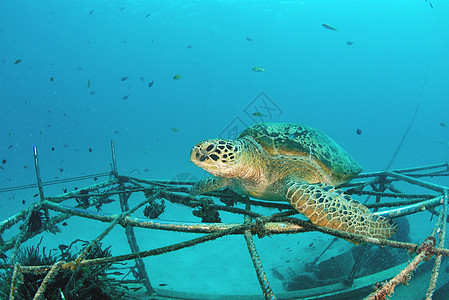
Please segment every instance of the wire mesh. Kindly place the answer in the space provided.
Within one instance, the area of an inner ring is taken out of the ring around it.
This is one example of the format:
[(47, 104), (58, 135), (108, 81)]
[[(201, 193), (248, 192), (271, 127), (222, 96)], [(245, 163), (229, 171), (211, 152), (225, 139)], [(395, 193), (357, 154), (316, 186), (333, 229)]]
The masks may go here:
[[(371, 278), (394, 279), (377, 285), (376, 290), (365, 299), (383, 299), (392, 294), (398, 284), (408, 282), (419, 263), (436, 255), (435, 265), (426, 298), (431, 299), (435, 289), (442, 256), (449, 256), (449, 249), (443, 247), (446, 233), (448, 187), (425, 181), (420, 178), (448, 177), (449, 173), (448, 163), (389, 171), (364, 173), (344, 187), (346, 194), (377, 197), (375, 203), (365, 204), (369, 208), (391, 208), (374, 214), (386, 217), (395, 218), (426, 211), (439, 216), (438, 222), (430, 235), (421, 244), (368, 237), (315, 225), (293, 216), (299, 214), (286, 203), (257, 201), (236, 194), (227, 190), (210, 193), (197, 198), (188, 195), (189, 187), (195, 182), (148, 180), (117, 174), (114, 146), (112, 146), (114, 168), (105, 181), (56, 196), (44, 196), (43, 186), (47, 183), (41, 183), (36, 148), (35, 155), (37, 182), (41, 198), (37, 203), (0, 222), (0, 230), (2, 234), (16, 225), (20, 225), (19, 233), (6, 240), (0, 239), (0, 249), (4, 262), (0, 268), (6, 270), (13, 270), (9, 298), (14, 299), (19, 286), (24, 284), (24, 274), (46, 274), (45, 279), (40, 283), (38, 291), (33, 295), (34, 299), (42, 299), (45, 290), (51, 288), (50, 281), (61, 271), (79, 272), (89, 266), (104, 266), (130, 261), (136, 262), (133, 270), (134, 280), (122, 280), (121, 284), (133, 283), (142, 285), (146, 293), (155, 299), (167, 297), (183, 299), (200, 298), (220, 298), (214, 295), (204, 295), (170, 291), (153, 287), (142, 258), (161, 255), (231, 235), (243, 235), (261, 287), (261, 294), (252, 297), (270, 299), (296, 299), (300, 298), (317, 299), (326, 297), (335, 299), (362, 287), (360, 279), (355, 276), (358, 264), (354, 265), (351, 275), (344, 283), (330, 284), (318, 291), (314, 290), (274, 293), (253, 240), (253, 235), (260, 237), (281, 234), (295, 234), (316, 231), (355, 242), (404, 249), (417, 254), (412, 263), (384, 270)], [(61, 260), (51, 265), (25, 265), (18, 261), (21, 245), (26, 241), (47, 231), (58, 233), (60, 223), (75, 216), (107, 223), (107, 228), (98, 234), (97, 238), (86, 244), (72, 261)], [(194, 209), (194, 215), (202, 217), (203, 222), (188, 222), (166, 221), (154, 218), (146, 219), (134, 217), (133, 213), (145, 206), (157, 211), (156, 199)], [(204, 234), (203, 236), (149, 250), (140, 250), (133, 228)], [(88, 256), (98, 249), (102, 241), (117, 225), (123, 226), (131, 250), (129, 254), (93, 258)], [(116, 215), (100, 211), (101, 206), (106, 205), (111, 197), (119, 197), (121, 212)], [(244, 217), (243, 222), (234, 224), (219, 222), (219, 212), (227, 212)], [(397, 189), (400, 182), (425, 189), (425, 193), (407, 193)], [(40, 228), (31, 230), (31, 222), (37, 211), (45, 215), (44, 222)], [(135, 193), (143, 193), (143, 201), (131, 207), (127, 200)], [(280, 211), (268, 216), (255, 211), (254, 207), (276, 208)], [(132, 299), (142, 297), (138, 293), (128, 290), (123, 292), (122, 297)], [(70, 200), (76, 200), (77, 205), (67, 205)], [(243, 204), (246, 208), (238, 208), (235, 204)], [(234, 295), (228, 295), (222, 299), (231, 299)], [(395, 201), (383, 201), (390, 197)], [(61, 300), (65, 295), (60, 290)], [(435, 208), (442, 206), (439, 213)], [(8, 260), (5, 253), (11, 253)], [(226, 205), (218, 204), (218, 199)]]

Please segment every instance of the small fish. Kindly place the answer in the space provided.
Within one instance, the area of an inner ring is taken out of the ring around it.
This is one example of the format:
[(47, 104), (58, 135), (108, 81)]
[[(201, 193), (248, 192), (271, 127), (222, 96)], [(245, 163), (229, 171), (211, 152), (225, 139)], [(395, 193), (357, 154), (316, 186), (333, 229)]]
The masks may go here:
[(142, 81), (145, 81), (144, 77), (140, 77), (141, 82)]
[(22, 60), (21, 59), (17, 59), (14, 64), (16, 65), (22, 62)]
[(97, 93), (94, 91), (90, 91), (90, 95), (93, 95)]
[(26, 201), (24, 200), (22, 200), (22, 204), (25, 205), (26, 203)]
[(178, 80), (182, 78), (182, 75), (176, 74), (175, 76), (174, 74), (173, 80)]
[(7, 160), (5, 159), (3, 159), (2, 162), (2, 164), (6, 164)]
[(258, 67), (254, 67), (253, 66), (252, 71), (257, 72), (263, 72), (266, 70), (264, 68)]
[(125, 81), (130, 77), (125, 76), (121, 78), (121, 81)]
[(12, 144), (8, 146), (8, 149), (12, 149), (13, 148), (13, 144)]
[(55, 149), (55, 147), (53, 147), (52, 146), (51, 151), (54, 151)]
[(67, 226), (68, 225), (67, 222), (64, 222), (63, 221), (62, 226)]
[(28, 169), (28, 166), (26, 165), (23, 166), (24, 169)]
[(90, 146), (88, 150), (90, 151), (88, 152), (90, 152), (94, 151), (93, 150)]
[(167, 286), (167, 284), (165, 283), (160, 283), (159, 286)]
[(247, 41), (251, 41), (252, 43), (253, 39), (249, 37), (246, 37), (246, 38)]
[(354, 43), (352, 41), (348, 41), (345, 43), (349, 46), (353, 45)]
[(339, 30), (337, 28), (325, 23), (323, 23), (322, 26), (327, 29), (335, 31)]
[(259, 112), (255, 112), (251, 114), (255, 117), (262, 117), (263, 115), (263, 114)]
[(96, 181), (99, 179), (96, 177), (94, 177), (93, 180)]
[(309, 247), (309, 248), (313, 246), (313, 242), (311, 243), (310, 243), (308, 247)]
[(192, 48), (192, 45), (188, 45), (187, 48)]
[(125, 100), (129, 98), (129, 95), (126, 95), (121, 98), (124, 100)]
[(442, 127), (447, 127), (447, 124), (443, 122), (441, 122), (440, 125)]
[(63, 193), (67, 193), (68, 189), (67, 188), (63, 188)]
[(143, 287), (134, 287), (136, 288), (131, 288), (131, 290), (135, 292), (141, 289)]
[(4, 167), (2, 166), (0, 166), (0, 169), (3, 170), (4, 170)]
[(150, 170), (146, 168), (145, 167), (144, 172), (149, 172)]
[(433, 9), (433, 6), (431, 2), (429, 0), (429, 4), (432, 9)]
[(145, 14), (145, 18), (147, 18), (151, 16), (151, 14), (147, 14), (146, 16)]
[(91, 10), (89, 13), (89, 15), (93, 13), (94, 11), (95, 10)]
[(178, 129), (176, 128), (171, 128), (170, 130), (173, 132), (178, 132)]
[(91, 84), (90, 80), (88, 78), (87, 80), (87, 88), (89, 88)]
[(115, 134), (119, 134), (120, 132), (117, 130), (114, 131)]
[(54, 82), (54, 77), (51, 77), (49, 78), (50, 82)]
[(34, 198), (40, 195), (38, 194), (34, 194), (33, 197)]
[(154, 81), (152, 81), (148, 83), (148, 87), (152, 88), (151, 87), (153, 86), (154, 82)]
[(63, 168), (59, 168), (59, 170), (61, 173), (65, 170)]
[(357, 135), (361, 135), (362, 134), (362, 130), (361, 129), (357, 129), (356, 132)]

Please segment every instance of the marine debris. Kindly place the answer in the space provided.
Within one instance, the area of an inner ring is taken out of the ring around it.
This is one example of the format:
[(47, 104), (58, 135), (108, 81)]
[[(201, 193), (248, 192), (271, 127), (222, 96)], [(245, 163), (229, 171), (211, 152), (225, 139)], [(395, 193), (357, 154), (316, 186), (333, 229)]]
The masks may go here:
[[(146, 257), (161, 255), (231, 235), (241, 235), (245, 240), (265, 299), (294, 299), (331, 294), (334, 299), (359, 289), (366, 299), (383, 299), (392, 294), (398, 284), (408, 283), (414, 272), (424, 262), (436, 257), (427, 296), (434, 294), (442, 256), (449, 256), (449, 251), (443, 244), (446, 233), (448, 188), (422, 179), (449, 177), (449, 164), (445, 163), (420, 167), (363, 173), (342, 188), (350, 195), (375, 196), (375, 202), (366, 204), (376, 215), (393, 218), (419, 213), (439, 216), (433, 231), (430, 227), (428, 236), (420, 245), (406, 240), (389, 240), (363, 236), (352, 233), (319, 226), (295, 217), (299, 213), (285, 203), (257, 201), (238, 195), (227, 190), (210, 192), (198, 199), (188, 194), (193, 181), (179, 181), (147, 180), (118, 174), (114, 147), (112, 143), (112, 171), (78, 177), (72, 180), (110, 177), (104, 181), (55, 196), (44, 195), (44, 187), (49, 183), (41, 182), (35, 150), (37, 184), (31, 187), (38, 187), (40, 200), (22, 211), (0, 222), (0, 268), (3, 272), (1, 279), (3, 296), (11, 299), (52, 298), (48, 295), (67, 295), (79, 286), (76, 282), (82, 278), (95, 279), (95, 284), (105, 283), (103, 290), (122, 292), (121, 286), (135, 294), (125, 294), (130, 299), (142, 298), (144, 292), (154, 298), (173, 295), (173, 291), (166, 291), (164, 282), (154, 288), (142, 259)], [(354, 260), (350, 275), (342, 274), (345, 284), (325, 282), (325, 286), (278, 293), (271, 287), (270, 280), (280, 279), (282, 274), (272, 277), (265, 269), (253, 240), (254, 235), (260, 237), (281, 234), (296, 234), (314, 231), (322, 232), (329, 235), (358, 243), (408, 250), (415, 257), (412, 261), (378, 273), (379, 284), (358, 276), (363, 270), (363, 259), (370, 257), (370, 248), (354, 253), (363, 258)], [(68, 222), (73, 217), (80, 217), (109, 224), (91, 241), (76, 240), (71, 244), (60, 244), (55, 255), (42, 247), (23, 248), (23, 243), (47, 230), (58, 234), (58, 223), (64, 231)], [(201, 233), (204, 235), (165, 246), (151, 249), (140, 249), (133, 228), (190, 233)], [(101, 249), (102, 241), (117, 224), (123, 227), (131, 250), (128, 254), (111, 255), (110, 248)], [(195, 216), (208, 223), (167, 221), (163, 219), (164, 202), (186, 207)], [(119, 276), (123, 273), (112, 267), (121, 262), (134, 262), (128, 279), (113, 279), (109, 276)], [(222, 212), (243, 216), (240, 224), (220, 223), (220, 216)], [(113, 201), (119, 201), (121, 211), (114, 214), (100, 210)], [(176, 297), (180, 299), (197, 298), (197, 294), (178, 292)], [(139, 204), (131, 206), (128, 200), (132, 194), (141, 195)], [(95, 291), (87, 292), (88, 285), (84, 285), (83, 298), (95, 297)], [(10, 230), (20, 224), (20, 232), (15, 235), (4, 235), (6, 231)], [(273, 208), (277, 211), (268, 215), (261, 214), (259, 208)], [(72, 251), (74, 243), (83, 244), (82, 249), (76, 253)], [(400, 189), (408, 185), (413, 187), (413, 193), (405, 192)], [(57, 283), (67, 279), (73, 281), (65, 287)], [(0, 193), (23, 188), (21, 187), (0, 189)], [(230, 299), (232, 295), (223, 295), (222, 299)], [(22, 290), (31, 284), (33, 289)], [(393, 277), (390, 281), (383, 283), (379, 282)], [(39, 280), (32, 280), (33, 276), (39, 276)], [(142, 215), (146, 206), (147, 216)], [(388, 208), (382, 211), (376, 211), (380, 208)], [(376, 290), (369, 296), (375, 285)], [(29, 293), (22, 298), (22, 293)]]

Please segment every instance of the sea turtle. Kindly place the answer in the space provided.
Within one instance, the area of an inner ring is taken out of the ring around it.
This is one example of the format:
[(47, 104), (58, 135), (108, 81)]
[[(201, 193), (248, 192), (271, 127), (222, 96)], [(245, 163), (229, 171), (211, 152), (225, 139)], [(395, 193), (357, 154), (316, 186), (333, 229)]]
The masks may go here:
[(329, 137), (317, 129), (303, 125), (282, 123), (260, 123), (247, 128), (235, 139), (209, 139), (195, 145), (191, 152), (190, 158), (193, 163), (212, 174), (196, 183), (190, 190), (190, 194), (197, 195), (228, 187), (239, 194), (265, 200), (288, 201), (295, 209), (317, 225), (378, 238), (390, 238), (397, 229), (397, 225), (389, 219), (374, 215), (363, 205), (342, 192), (338, 187), (356, 177), (362, 170), (358, 163), (339, 145)]

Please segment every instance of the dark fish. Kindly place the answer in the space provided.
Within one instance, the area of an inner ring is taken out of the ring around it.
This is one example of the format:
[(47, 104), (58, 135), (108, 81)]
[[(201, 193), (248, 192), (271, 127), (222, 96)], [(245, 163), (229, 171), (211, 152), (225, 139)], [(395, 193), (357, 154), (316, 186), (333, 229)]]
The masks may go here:
[(263, 115), (263, 114), (259, 112), (255, 112), (251, 114), (255, 117), (262, 117)]
[(431, 2), (429, 0), (429, 4), (432, 9), (433, 9), (433, 6)]
[(147, 17), (151, 16), (151, 14), (147, 14), (146, 16), (145, 14), (145, 18), (149, 18)]
[(309, 247), (312, 247), (313, 246), (313, 242), (309, 244)]
[(59, 170), (61, 173), (65, 170), (63, 168), (59, 168)]
[(286, 260), (285, 263), (289, 263), (290, 261), (291, 260)]
[[(133, 288), (130, 289), (135, 292), (141, 289), (143, 287), (135, 287)], [(157, 299), (156, 298), (156, 300), (157, 300)]]
[(63, 188), (63, 192), (66, 193), (67, 193), (68, 189), (67, 191), (67, 188)]
[(51, 151), (54, 151), (56, 149), (53, 147), (52, 146)]
[(119, 134), (120, 132), (117, 130), (114, 131), (115, 134)]
[(192, 45), (188, 45), (187, 48), (192, 48)]
[(29, 167), (27, 166), (25, 164), (23, 168), (26, 169)]
[(63, 147), (66, 148), (69, 146), (66, 144), (64, 144)]
[(26, 203), (26, 201), (24, 200), (22, 200), (22, 204), (25, 205)]
[(323, 23), (322, 26), (327, 29), (335, 31), (339, 30), (337, 28), (325, 23)]
[(443, 122), (441, 122), (440, 125), (442, 127), (447, 127), (447, 124)]
[(14, 64), (16, 65), (22, 62), (22, 60), (21, 59), (17, 59)]
[(346, 43), (348, 46), (353, 45), (353, 42), (351, 41), (347, 41)]
[(64, 222), (63, 221), (62, 226), (67, 226), (68, 225), (67, 222)]
[(89, 15), (93, 13), (94, 11), (95, 10), (91, 10), (89, 13)]
[(176, 74), (178, 75), (174, 75), (173, 80), (178, 80), (182, 78), (182, 75)]
[(91, 147), (88, 149), (90, 153), (91, 151), (92, 153), (93, 149)]
[(140, 77), (141, 82), (142, 81), (145, 81), (144, 77)]
[(150, 170), (146, 168), (145, 167), (144, 172), (149, 172)]
[(170, 130), (173, 132), (177, 132), (180, 131), (176, 128), (171, 128)]
[(125, 76), (121, 78), (121, 81), (125, 81), (130, 77), (128, 77)]
[(91, 83), (89, 79), (87, 79), (87, 88), (89, 88)]
[(7, 160), (5, 159), (3, 159), (2, 162), (2, 164), (6, 164)]
[(246, 37), (246, 40), (249, 41), (253, 41), (253, 39), (249, 37)]
[(159, 284), (159, 286), (167, 286), (167, 284), (166, 283), (163, 283)]
[(90, 94), (93, 95), (97, 93), (95, 91), (91, 91)]
[(357, 129), (356, 132), (357, 135), (361, 135), (362, 134), (362, 130), (361, 129)]
[(148, 87), (152, 88), (151, 87), (153, 86), (154, 82), (154, 81), (152, 81), (148, 83)]
[(34, 196), (33, 194), (33, 198), (37, 197), (38, 195), (39, 197), (39, 194), (35, 194)]
[(13, 147), (12, 143), (11, 145), (8, 146), (8, 149), (14, 148)]
[(129, 98), (129, 95), (126, 95), (121, 98), (124, 100), (125, 100)]
[(0, 169), (3, 170), (4, 170), (4, 167), (2, 166), (0, 166)]
[(96, 177), (93, 178), (95, 182), (96, 181), (99, 179)]
[(49, 81), (50, 80), (52, 83), (54, 81), (54, 77), (50, 77)]

